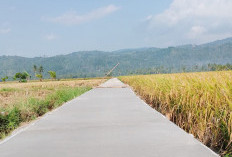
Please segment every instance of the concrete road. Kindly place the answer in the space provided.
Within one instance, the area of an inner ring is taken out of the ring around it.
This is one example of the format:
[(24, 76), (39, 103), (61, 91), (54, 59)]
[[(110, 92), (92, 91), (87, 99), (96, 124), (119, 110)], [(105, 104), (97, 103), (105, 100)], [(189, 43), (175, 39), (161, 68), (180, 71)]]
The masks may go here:
[(98, 87), (67, 103), (58, 109), (40, 119), (34, 124), (29, 126), (24, 130), (1, 144), (0, 145), (0, 157), (213, 157), (218, 156), (191, 136), (175, 125), (146, 104), (136, 96), (132, 90), (116, 79), (112, 79)]

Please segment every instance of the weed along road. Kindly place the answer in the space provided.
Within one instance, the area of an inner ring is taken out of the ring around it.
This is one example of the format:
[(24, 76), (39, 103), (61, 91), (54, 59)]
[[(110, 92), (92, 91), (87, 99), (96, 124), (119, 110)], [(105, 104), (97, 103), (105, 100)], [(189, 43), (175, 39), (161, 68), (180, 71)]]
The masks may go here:
[(61, 107), (38, 120), (4, 141), (0, 145), (0, 156), (3, 157), (88, 157), (215, 157), (217, 155), (198, 141), (171, 122), (166, 119), (166, 118), (143, 102), (139, 97), (137, 97), (131, 89), (117, 79), (114, 78), (94, 89), (67, 103)]

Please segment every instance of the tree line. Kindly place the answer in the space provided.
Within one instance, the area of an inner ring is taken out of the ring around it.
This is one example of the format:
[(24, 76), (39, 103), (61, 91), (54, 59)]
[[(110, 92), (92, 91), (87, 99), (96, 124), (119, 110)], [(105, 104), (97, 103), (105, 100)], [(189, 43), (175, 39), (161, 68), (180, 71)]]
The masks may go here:
[[(131, 71), (128, 70), (124, 72), (128, 75), (150, 74), (155, 74), (170, 73), (189, 72), (193, 72), (212, 71), (221, 71), (232, 70), (232, 64), (221, 64), (209, 63), (211, 64), (203, 65), (197, 65), (189, 66), (171, 67), (159, 66), (151, 68), (138, 69)], [(33, 65), (34, 78), (29, 73), (25, 71), (16, 73), (12, 79), (14, 80), (18, 80), (20, 82), (26, 82), (31, 79), (37, 79), (41, 81), (43, 81), (44, 73), (44, 67), (42, 66)], [(55, 71), (48, 71), (48, 75), (49, 74), (51, 79), (56, 80), (57, 76)], [(1, 81), (4, 82), (11, 78), (7, 77), (9, 76), (5, 76), (1, 78)], [(113, 73), (117, 76), (120, 75), (124, 75), (124, 73), (120, 73), (116, 68), (116, 71)], [(87, 76), (85, 74), (79, 73), (78, 77), (82, 77), (83, 78)], [(71, 76), (67, 76), (66, 78), (76, 78), (75, 76), (69, 75)], [(96, 77), (95, 75), (91, 75), (91, 77)]]
[[(18, 80), (20, 82), (26, 82), (31, 79), (32, 79), (32, 76), (26, 71), (22, 72), (18, 72), (14, 75), (15, 76), (11, 78), (14, 80)], [(44, 68), (41, 64), (38, 68), (37, 65), (33, 65), (34, 77), (35, 80), (36, 78), (40, 80), (41, 81), (43, 81), (43, 78)], [(57, 76), (55, 71), (48, 71), (48, 75), (49, 74), (51, 79), (56, 80)], [(4, 82), (5, 82), (10, 78), (7, 76), (3, 76), (5, 77), (1, 77), (1, 81)]]
[(159, 66), (151, 68), (138, 69), (133, 71), (127, 71), (128, 74), (131, 75), (151, 74), (163, 74), (170, 73), (193, 72), (213, 71), (225, 71), (232, 70), (232, 64), (224, 64), (226, 65), (221, 64), (209, 63), (211, 64), (203, 65), (197, 65), (189, 66), (171, 67)]

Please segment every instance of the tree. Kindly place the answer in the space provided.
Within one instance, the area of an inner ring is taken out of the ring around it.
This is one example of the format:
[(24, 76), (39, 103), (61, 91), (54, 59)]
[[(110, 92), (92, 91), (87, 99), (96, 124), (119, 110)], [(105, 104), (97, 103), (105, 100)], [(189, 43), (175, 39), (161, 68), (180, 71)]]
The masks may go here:
[(38, 70), (39, 72), (39, 74), (36, 74), (36, 78), (37, 76), (40, 80), (41, 82), (43, 78), (43, 73), (44, 69), (42, 65), (41, 65)]
[(37, 66), (35, 65), (33, 65), (33, 70), (35, 74), (37, 70)]
[(29, 74), (26, 72), (21, 73), (19, 72), (20, 73), (16, 73), (14, 77), (17, 79), (19, 79), (19, 82), (27, 82), (28, 76), (29, 78)]
[(22, 73), (16, 73), (14, 77), (15, 77), (17, 80), (18, 78), (20, 83), (22, 78)]
[(51, 79), (56, 79), (56, 72), (54, 71), (48, 71), (49, 75), (50, 75)]
[(33, 65), (34, 76), (36, 76), (37, 68), (37, 66), (35, 65)]
[(43, 66), (41, 65), (38, 70), (40, 74), (42, 74), (44, 70)]
[(41, 74), (36, 74), (36, 77), (40, 79), (41, 82), (43, 78), (43, 75)]
[(7, 82), (6, 81), (8, 78), (8, 76), (4, 76), (6, 77), (1, 78), (3, 82)]
[(30, 77), (29, 73), (25, 71), (26, 72), (21, 73), (23, 74), (23, 79), (24, 79), (28, 80)]

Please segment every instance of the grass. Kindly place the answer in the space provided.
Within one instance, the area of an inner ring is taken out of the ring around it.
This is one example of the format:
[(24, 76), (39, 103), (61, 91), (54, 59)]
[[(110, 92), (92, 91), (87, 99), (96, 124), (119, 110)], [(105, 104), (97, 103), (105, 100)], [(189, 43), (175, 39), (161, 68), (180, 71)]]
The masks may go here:
[(128, 84), (150, 105), (186, 131), (192, 134), (207, 146), (223, 155), (229, 156), (232, 152), (232, 71), (225, 72), (211, 72), (193, 73), (171, 74), (145, 75), (119, 77), (122, 81)]
[(17, 91), (17, 89), (15, 88), (2, 88), (1, 87), (0, 92), (8, 92)]
[(66, 102), (80, 95), (94, 87), (105, 81), (105, 79), (90, 79), (86, 80), (73, 80), (57, 81), (39, 82), (19, 83), (13, 82), (15, 83), (5, 83), (0, 85), (0, 139), (6, 136), (13, 130), (22, 124), (30, 121), (61, 105)]

